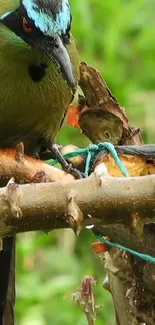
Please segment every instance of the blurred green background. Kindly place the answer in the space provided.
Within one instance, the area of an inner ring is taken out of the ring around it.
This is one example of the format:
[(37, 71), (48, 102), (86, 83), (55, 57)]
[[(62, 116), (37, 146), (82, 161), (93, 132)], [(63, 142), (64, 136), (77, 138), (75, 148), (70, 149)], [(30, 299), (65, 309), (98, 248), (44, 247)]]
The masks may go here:
[[(111, 90), (122, 106), (126, 107), (126, 111), (133, 126), (137, 126), (143, 128), (143, 137), (147, 143), (153, 143), (155, 139), (154, 117), (155, 99), (155, 0), (114, 0), (110, 1), (98, 0), (71, 0), (73, 16), (73, 33), (75, 37), (81, 58), (98, 69), (102, 74)], [(69, 299), (63, 297), (68, 293), (76, 292), (84, 275), (93, 275), (97, 280), (96, 292), (97, 304), (103, 305), (97, 316), (97, 325), (114, 325), (112, 303), (110, 294), (101, 287), (105, 276), (104, 270), (92, 249), (91, 243), (96, 241), (90, 231), (84, 230), (77, 239), (71, 230), (62, 230), (53, 232), (47, 235), (43, 233), (29, 233), (20, 235), (17, 248), (17, 297), (16, 312), (17, 324), (24, 325), (69, 325), (73, 324), (80, 325), (88, 324), (79, 307)], [(64, 144), (73, 143), (77, 145), (84, 146), (88, 144), (88, 140), (78, 130), (64, 126), (59, 136), (59, 141)]]

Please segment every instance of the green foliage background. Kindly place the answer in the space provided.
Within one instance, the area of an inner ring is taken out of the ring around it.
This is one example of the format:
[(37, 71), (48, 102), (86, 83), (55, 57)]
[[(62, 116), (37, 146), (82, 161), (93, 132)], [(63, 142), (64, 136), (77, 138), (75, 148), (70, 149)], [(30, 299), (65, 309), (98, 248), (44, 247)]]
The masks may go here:
[[(71, 0), (73, 15), (73, 31), (79, 50), (81, 59), (86, 61), (95, 67), (101, 72), (112, 91), (119, 101), (121, 105), (125, 107), (132, 124), (143, 129), (143, 136), (146, 142), (154, 142), (155, 135), (154, 124), (155, 94), (154, 90), (155, 86), (155, 21), (154, 17), (155, 5), (155, 0), (114, 0), (110, 1), (92, 0)], [(103, 305), (98, 314), (97, 325), (113, 325), (113, 309), (110, 294), (101, 287), (105, 275), (104, 271), (92, 249), (91, 243), (96, 240), (88, 229), (83, 231), (79, 238), (75, 238), (71, 230), (53, 232), (48, 235), (41, 233), (27, 233), (19, 236), (17, 251), (17, 297), (16, 312), (17, 324), (24, 325), (62, 325), (82, 325), (86, 324), (85, 318), (77, 305), (69, 299), (63, 297), (68, 293), (76, 292), (84, 275), (93, 275), (97, 280), (96, 292), (97, 304)], [(64, 126), (59, 137), (59, 141), (65, 144), (72, 143), (82, 146), (88, 145), (88, 140), (77, 130)]]

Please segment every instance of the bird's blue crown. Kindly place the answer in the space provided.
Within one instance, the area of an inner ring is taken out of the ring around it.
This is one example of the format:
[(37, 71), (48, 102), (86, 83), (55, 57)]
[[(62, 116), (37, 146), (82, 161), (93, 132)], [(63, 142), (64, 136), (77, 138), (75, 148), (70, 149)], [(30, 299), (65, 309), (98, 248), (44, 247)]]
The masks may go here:
[[(52, 0), (22, 0), (22, 2), (28, 15), (30, 19), (32, 19), (36, 27), (40, 29), (45, 35), (53, 36), (55, 34), (65, 34), (67, 29), (70, 24), (71, 19), (71, 15), (70, 6), (68, 0), (56, 0), (58, 1)], [(54, 6), (56, 10), (54, 12)]]

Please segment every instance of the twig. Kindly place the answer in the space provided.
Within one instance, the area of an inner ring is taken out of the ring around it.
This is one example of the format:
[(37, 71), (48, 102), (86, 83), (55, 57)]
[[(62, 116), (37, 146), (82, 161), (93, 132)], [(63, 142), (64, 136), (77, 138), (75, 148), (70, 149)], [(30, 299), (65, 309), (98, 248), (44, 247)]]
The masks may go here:
[(96, 312), (100, 306), (97, 306), (95, 302), (95, 298), (94, 287), (96, 283), (95, 279), (91, 276), (85, 276), (82, 280), (81, 285), (78, 291), (70, 295), (66, 295), (73, 298), (72, 299), (72, 300), (78, 303), (81, 309), (84, 313), (87, 319), (88, 323), (88, 325), (95, 325)]
[(92, 318), (89, 312), (85, 312), (86, 317), (88, 322), (88, 325), (95, 325), (94, 319)]

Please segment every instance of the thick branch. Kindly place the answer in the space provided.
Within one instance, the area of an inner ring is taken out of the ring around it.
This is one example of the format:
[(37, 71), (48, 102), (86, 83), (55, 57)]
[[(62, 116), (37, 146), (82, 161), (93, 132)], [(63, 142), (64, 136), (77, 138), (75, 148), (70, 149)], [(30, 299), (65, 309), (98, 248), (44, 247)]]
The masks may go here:
[(50, 166), (47, 164), (39, 160), (24, 155), (21, 159), (17, 159), (17, 154), (16, 150), (12, 150), (8, 149), (4, 150), (0, 149), (0, 184), (4, 184), (5, 185), (8, 180), (12, 177), (14, 177), (18, 183), (19, 182), (27, 183), (34, 182), (44, 182), (61, 181), (61, 180), (65, 181), (69, 181), (74, 179), (74, 177), (70, 174), (68, 174), (61, 170), (57, 168)]
[[(155, 176), (142, 177), (138, 178), (118, 178), (106, 177), (102, 185), (96, 176), (93, 173), (89, 178), (82, 180), (70, 182), (43, 183), (41, 184), (21, 185), (18, 187), (17, 196), (11, 200), (11, 206), (14, 206), (15, 201), (17, 209), (12, 211), (10, 208), (10, 198), (6, 195), (7, 188), (0, 189), (0, 213), (1, 217), (0, 224), (0, 236), (4, 236), (9, 234), (32, 230), (41, 230), (57, 228), (68, 226), (70, 215), (73, 219), (76, 219), (76, 212), (81, 212), (83, 226), (90, 224), (94, 224), (107, 235), (109, 233), (112, 240), (118, 241), (122, 244), (128, 243), (128, 246), (142, 252), (155, 254), (155, 235), (150, 233), (150, 246), (147, 237), (148, 231), (147, 227), (140, 237), (137, 233), (133, 222), (136, 220), (138, 226), (138, 221), (142, 222), (142, 226), (147, 223), (153, 222), (155, 218)], [(21, 211), (19, 218), (12, 212)], [(70, 203), (73, 199), (73, 206), (71, 210)], [(74, 222), (78, 222), (78, 218)]]

